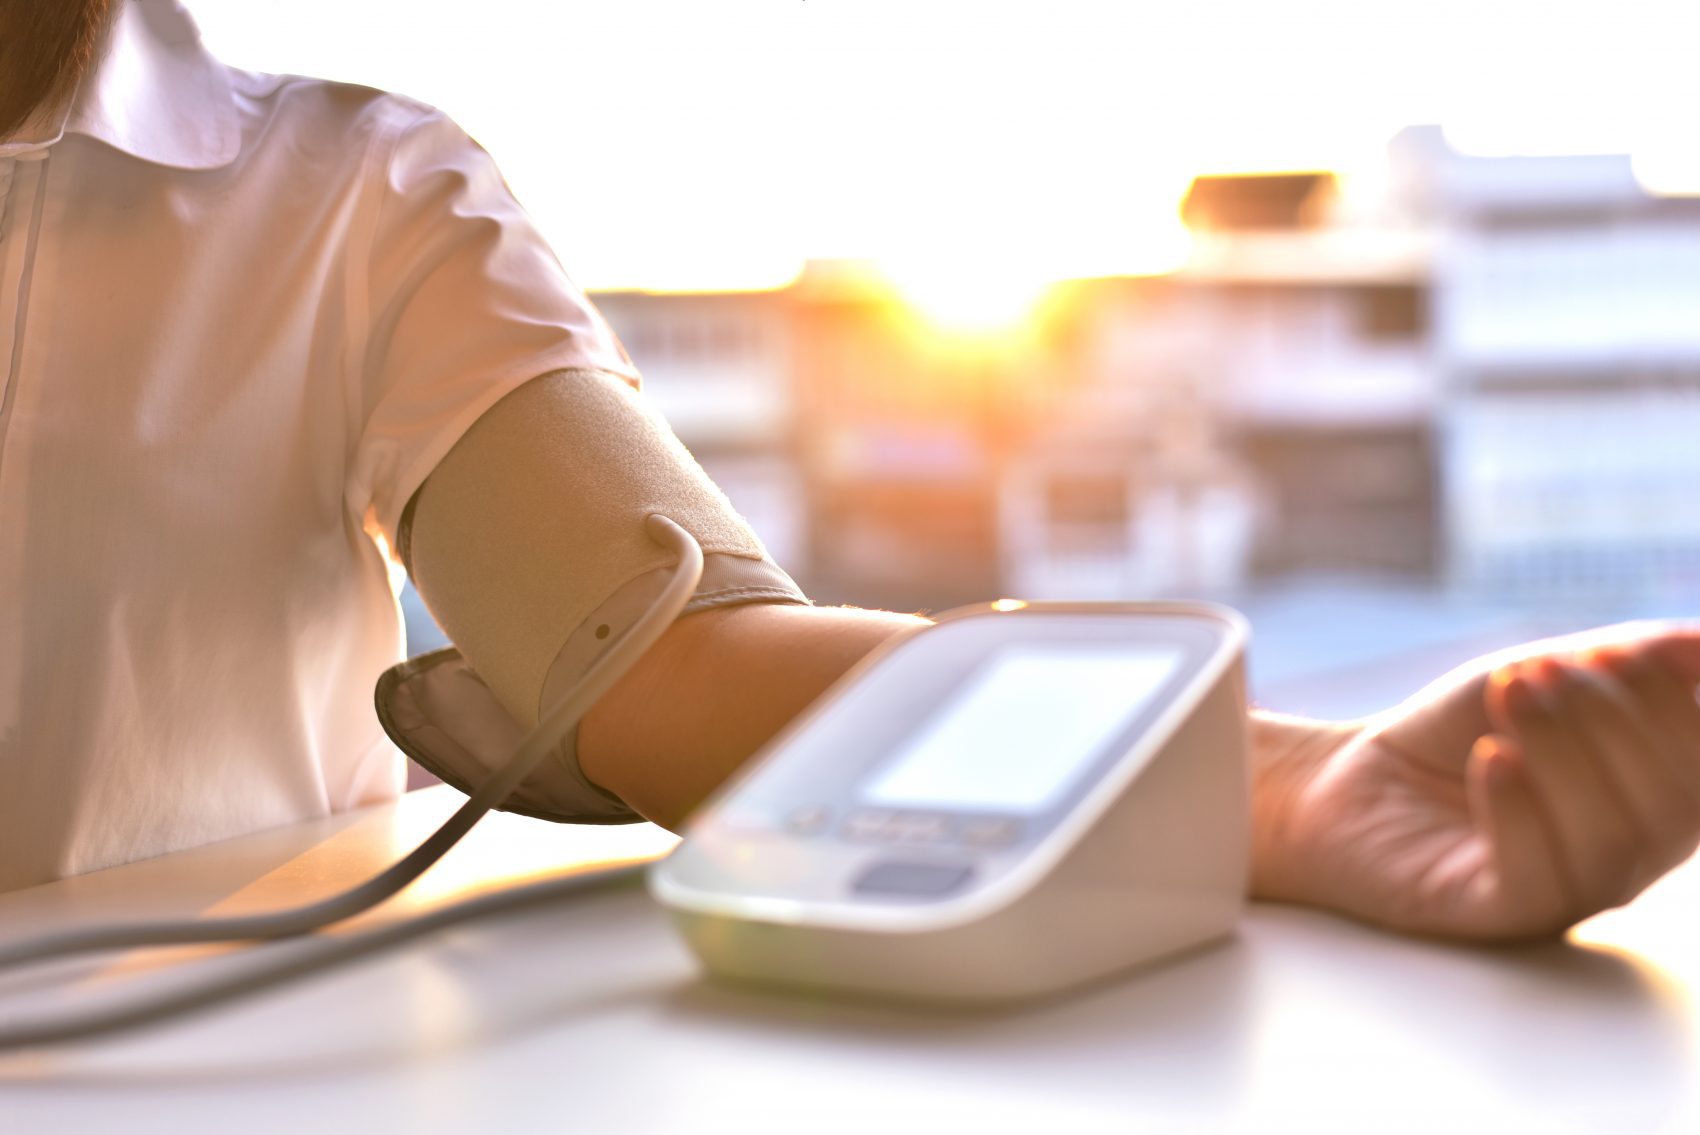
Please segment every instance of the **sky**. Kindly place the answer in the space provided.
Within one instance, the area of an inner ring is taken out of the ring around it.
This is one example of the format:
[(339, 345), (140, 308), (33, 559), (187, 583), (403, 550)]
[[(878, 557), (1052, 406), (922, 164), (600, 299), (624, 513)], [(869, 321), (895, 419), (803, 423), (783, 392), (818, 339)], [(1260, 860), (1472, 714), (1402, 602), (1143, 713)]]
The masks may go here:
[(1456, 146), (1480, 153), (1628, 152), (1670, 184), (1700, 185), (1692, 0), (1377, 3), (1198, 0), (1162, 5), (1123, 0), (547, 0), (188, 0), (210, 47), (228, 62), (255, 69), (318, 75), (401, 91), (444, 108), (486, 146), (576, 279), (589, 288), (725, 289), (779, 286), (809, 258), (868, 260), (913, 292), (992, 299), (1068, 277), (1166, 271), (1186, 255), (1176, 207), (1194, 173), (1331, 167), (1370, 184), (1387, 140), (1406, 123), (1441, 122)]

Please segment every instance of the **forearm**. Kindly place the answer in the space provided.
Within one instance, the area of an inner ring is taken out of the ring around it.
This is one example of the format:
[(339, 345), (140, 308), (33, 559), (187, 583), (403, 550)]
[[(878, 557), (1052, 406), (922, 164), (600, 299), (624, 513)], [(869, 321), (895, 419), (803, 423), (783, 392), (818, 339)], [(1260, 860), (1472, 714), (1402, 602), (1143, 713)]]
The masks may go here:
[(592, 709), (580, 726), (578, 752), (585, 775), (658, 823), (672, 828), (773, 736), (870, 651), (895, 636), (928, 624), (919, 617), (845, 608), (755, 605), (712, 610), (682, 618)]
[[(843, 608), (744, 606), (706, 612), (680, 620), (645, 658), (592, 709), (579, 732), (579, 757), (587, 776), (658, 822), (672, 827), (859, 660), (892, 637), (927, 625), (918, 617)], [(1253, 893), (1278, 897), (1282, 890), (1277, 867), (1285, 806), (1320, 759), (1356, 727), (1253, 711), (1250, 723), (1250, 759), (1253, 795)]]
[[(1340, 911), (1384, 928), (1498, 941), (1550, 934), (1625, 898), (1694, 849), (1696, 826), (1690, 814), (1661, 845), (1629, 839), (1612, 794), (1592, 789), (1580, 773), (1611, 768), (1665, 779), (1656, 800), (1677, 802), (1700, 781), (1693, 771), (1694, 685), (1700, 681), (1700, 634), (1674, 632), (1647, 639), (1674, 656), (1657, 658), (1667, 670), (1626, 671), (1624, 690), (1646, 720), (1625, 718), (1618, 702), (1583, 699), (1580, 685), (1552, 706), (1515, 712), (1556, 714), (1573, 700), (1618, 723), (1620, 732), (1548, 717), (1507, 724), (1493, 719), (1485, 664), (1463, 667), (1395, 708), (1364, 721), (1326, 722), (1250, 712), (1251, 896)], [(927, 623), (918, 618), (852, 610), (763, 606), (710, 611), (683, 619), (589, 714), (580, 733), (580, 757), (590, 777), (657, 821), (673, 827), (834, 681), (879, 645)], [(1563, 855), (1635, 883), (1576, 900), (1565, 898)], [(1570, 778), (1561, 788), (1577, 803), (1567, 818), (1544, 815), (1539, 774)], [(1599, 733), (1612, 750), (1584, 766), (1563, 747)], [(1507, 767), (1506, 744), (1535, 745), (1545, 737), (1551, 750)], [(1547, 644), (1545, 650), (1575, 659), (1575, 643)]]

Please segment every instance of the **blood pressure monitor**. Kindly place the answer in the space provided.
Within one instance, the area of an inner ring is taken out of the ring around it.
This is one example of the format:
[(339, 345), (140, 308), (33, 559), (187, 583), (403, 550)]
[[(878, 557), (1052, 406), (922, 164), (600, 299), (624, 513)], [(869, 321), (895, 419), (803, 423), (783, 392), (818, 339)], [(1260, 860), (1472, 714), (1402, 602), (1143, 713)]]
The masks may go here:
[(1231, 610), (1204, 604), (1003, 604), (960, 610), (874, 654), (824, 696), (690, 822), (680, 847), (652, 872), (651, 885), (707, 968), (720, 976), (938, 1001), (1007, 1001), (1061, 990), (1226, 934), (1243, 904), (1249, 849), (1243, 665), (1245, 622)]

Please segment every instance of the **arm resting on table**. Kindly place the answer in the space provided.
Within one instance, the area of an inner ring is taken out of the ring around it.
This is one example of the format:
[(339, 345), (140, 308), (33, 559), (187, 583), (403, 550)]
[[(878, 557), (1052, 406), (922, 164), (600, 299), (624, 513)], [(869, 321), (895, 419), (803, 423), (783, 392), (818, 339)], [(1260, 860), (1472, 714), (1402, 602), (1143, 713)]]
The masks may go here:
[[(1381, 715), (1347, 724), (1253, 715), (1254, 893), (1333, 909), (1391, 928), (1436, 935), (1504, 939), (1549, 934), (1630, 897), (1693, 851), (1700, 834), (1700, 633), (1650, 624), (1620, 630), (1610, 651), (1593, 641), (1554, 640), (1461, 668)], [(660, 510), (690, 529), (710, 552), (767, 563), (760, 545), (654, 413), (608, 376), (566, 374), (531, 383), (490, 411), (444, 461), (421, 491), (412, 550), (420, 589), (467, 657), (517, 719), (529, 725), (562, 645), (584, 619), (585, 606), (562, 598), (599, 569), (600, 541), (627, 540), (640, 567), (656, 554), (640, 537), (643, 514)], [(576, 763), (590, 783), (651, 819), (673, 827), (831, 683), (875, 647), (925, 621), (881, 612), (765, 605), (712, 607), (681, 618), (584, 718)], [(629, 579), (617, 571), (592, 586), (599, 594)]]

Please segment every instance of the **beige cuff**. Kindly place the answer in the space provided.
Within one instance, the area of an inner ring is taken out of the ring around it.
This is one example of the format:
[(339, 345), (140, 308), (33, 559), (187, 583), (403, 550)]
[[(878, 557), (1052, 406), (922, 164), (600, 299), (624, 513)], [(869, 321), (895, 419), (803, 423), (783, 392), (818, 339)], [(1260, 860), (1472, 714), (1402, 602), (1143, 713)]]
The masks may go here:
[[(445, 782), (469, 794), (512, 755), (526, 734), (454, 646), (404, 661), (381, 675), (375, 694), (376, 713), (390, 739), (413, 760)], [(576, 756), (576, 729), (566, 737), (553, 758), (540, 766), (500, 808), (550, 821), (599, 824), (640, 822), (643, 818), (617, 797), (587, 780)], [(665, 584), (671, 569), (658, 569), (634, 579), (595, 611), (566, 644), (550, 673), (540, 710), (565, 693), (649, 606)], [(705, 558), (704, 577), (684, 613), (755, 603), (808, 604), (795, 582), (771, 560), (712, 553)]]
[[(410, 509), (397, 541), (422, 596), (456, 647), (392, 669), (378, 684), (379, 717), (398, 745), (444, 780), (463, 786), (476, 784), (505, 761), (522, 736), (659, 597), (672, 571), (672, 555), (646, 536), (645, 517), (662, 513), (692, 534), (705, 553), (705, 575), (687, 611), (747, 602), (807, 602), (802, 594), (645, 398), (620, 376), (577, 370), (545, 374), (513, 391), (482, 415), (431, 473)], [(554, 819), (630, 821), (632, 810), (584, 780), (570, 737), (556, 760), (531, 778), (511, 808)]]

